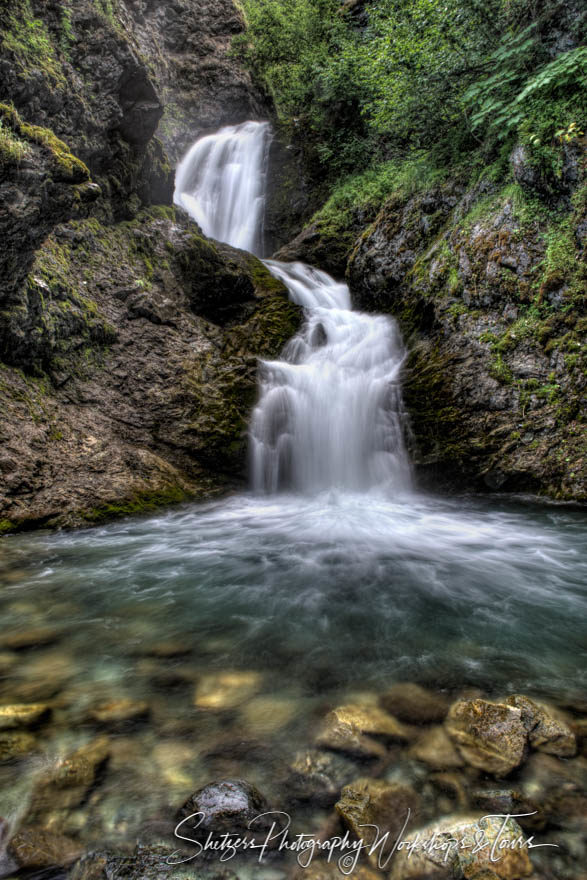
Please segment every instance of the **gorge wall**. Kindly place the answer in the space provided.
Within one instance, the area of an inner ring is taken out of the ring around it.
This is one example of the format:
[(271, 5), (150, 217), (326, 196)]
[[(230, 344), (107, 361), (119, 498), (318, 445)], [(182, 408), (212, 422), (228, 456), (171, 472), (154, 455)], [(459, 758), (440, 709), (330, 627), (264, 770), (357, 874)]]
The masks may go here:
[(232, 3), (194, 0), (162, 5), (90, 0), (74, 4), (22, 0), (1, 8), (2, 42), (0, 57), (0, 186), (2, 247), (0, 282), (0, 531), (43, 525), (77, 525), (221, 490), (242, 481), (245, 466), (246, 426), (256, 387), (256, 357), (277, 355), (299, 324), (299, 311), (288, 302), (286, 289), (252, 256), (207, 241), (193, 223), (172, 208), (173, 160), (199, 132), (239, 118), (266, 116), (267, 110), (247, 75), (228, 55), (231, 37), (244, 24)]
[(381, 204), (340, 214), (339, 220), (320, 212), (301, 234), (278, 253), (281, 258), (306, 260), (321, 265), (340, 277), (346, 274), (356, 307), (369, 311), (390, 313), (398, 319), (410, 351), (405, 371), (404, 395), (412, 426), (412, 454), (422, 484), (438, 489), (535, 493), (559, 499), (584, 500), (587, 496), (587, 460), (585, 442), (585, 364), (584, 360), (587, 220), (585, 193), (585, 138), (566, 147), (564, 168), (558, 180), (541, 180), (521, 147), (510, 156), (510, 178), (505, 186), (492, 182), (489, 169), (473, 182), (462, 174), (411, 193), (400, 187)]

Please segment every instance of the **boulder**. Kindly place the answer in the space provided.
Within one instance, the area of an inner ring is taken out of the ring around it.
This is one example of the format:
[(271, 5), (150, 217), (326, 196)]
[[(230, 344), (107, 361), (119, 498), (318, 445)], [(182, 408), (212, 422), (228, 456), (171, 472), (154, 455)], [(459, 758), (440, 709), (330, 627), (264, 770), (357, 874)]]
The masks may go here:
[(272, 824), (264, 819), (256, 822), (249, 828), (250, 823), (269, 810), (269, 806), (265, 798), (256, 787), (242, 779), (227, 779), (208, 784), (192, 795), (178, 811), (177, 821), (189, 820), (192, 815), (199, 813), (204, 814), (201, 820), (188, 821), (185, 825), (186, 835), (196, 842), (206, 840), (209, 834), (218, 835), (226, 834), (239, 835), (248, 834), (250, 838), (260, 834)]
[(363, 841), (368, 847), (375, 845), (389, 831), (389, 836), (373, 853), (369, 853), (369, 860), (376, 866), (381, 859), (390, 854), (398, 837), (407, 823), (417, 817), (420, 804), (420, 797), (409, 785), (370, 778), (361, 778), (343, 788), (340, 800), (336, 803), (335, 808), (343, 823), (355, 837)]
[(505, 700), (506, 704), (520, 709), (522, 722), (527, 730), (530, 746), (540, 751), (560, 757), (572, 757), (576, 754), (577, 748), (576, 738), (570, 726), (562, 719), (556, 717), (555, 710), (538, 703), (523, 695), (513, 695)]
[(501, 703), (494, 703), (480, 699), (459, 701), (451, 707), (445, 725), (446, 731), (464, 760), (472, 766), (498, 777), (505, 777), (522, 763), (527, 753), (527, 731), (522, 721), (520, 709)]
[[(418, 840), (418, 846), (411, 852), (403, 847), (393, 858), (390, 880), (452, 880), (459, 877), (468, 880), (520, 880), (533, 874), (533, 868), (526, 850), (517, 844), (518, 838), (524, 838), (522, 830), (515, 820), (484, 817), (480, 815), (454, 814), (413, 831), (405, 837), (411, 841)], [(492, 862), (492, 851), (496, 860)], [(430, 845), (423, 849), (427, 841)]]

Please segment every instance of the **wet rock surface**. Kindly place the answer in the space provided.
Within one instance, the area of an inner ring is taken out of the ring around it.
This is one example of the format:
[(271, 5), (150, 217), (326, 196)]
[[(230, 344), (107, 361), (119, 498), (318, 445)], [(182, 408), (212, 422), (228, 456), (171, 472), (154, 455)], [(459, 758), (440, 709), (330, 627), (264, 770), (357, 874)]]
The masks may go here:
[[(226, 833), (241, 835), (248, 832), (251, 836), (260, 835), (271, 827), (271, 820), (265, 817), (258, 819), (270, 809), (264, 796), (252, 785), (244, 780), (225, 780), (209, 784), (190, 797), (176, 815), (179, 822), (184, 822), (190, 839), (200, 841), (205, 840), (211, 832), (216, 837)], [(202, 814), (196, 816), (192, 823), (191, 818), (196, 814)]]
[[(246, 424), (254, 400), (257, 356), (276, 356), (298, 326), (299, 312), (287, 302), (286, 290), (248, 256), (204, 240), (196, 226), (172, 211), (173, 175), (171, 164), (199, 133), (243, 118), (267, 118), (267, 108), (240, 63), (230, 52), (232, 38), (244, 29), (242, 15), (232, 1), (183, 0), (164, 9), (145, 2), (102, 4), (84, 0), (62, 14), (57, 5), (35, 1), (0, 10), (0, 21), (7, 36), (1, 51), (3, 91), (0, 117), (8, 145), (0, 163), (0, 196), (7, 207), (0, 221), (5, 246), (0, 257), (0, 402), (4, 414), (0, 434), (0, 534), (26, 525), (78, 525), (146, 511), (194, 497), (209, 496), (238, 484), (245, 470)], [(43, 43), (36, 57), (15, 49), (22, 33), (37, 26)]]
[[(5, 415), (0, 429), (6, 466), (0, 493), (0, 516), (6, 529), (28, 522), (54, 525), (94, 523), (117, 516), (153, 510), (159, 506), (214, 493), (242, 479), (246, 458), (246, 427), (256, 391), (256, 356), (276, 356), (299, 324), (299, 310), (288, 302), (286, 291), (254, 257), (206, 242), (191, 223), (170, 211), (149, 211), (124, 229), (90, 220), (76, 225), (74, 239), (52, 236), (37, 254), (31, 276), (45, 279), (44, 311), (35, 318), (46, 327), (48, 309), (69, 308), (93, 326), (99, 321), (112, 329), (108, 348), (94, 348), (83, 332), (57, 324), (45, 343), (40, 336), (37, 379), (0, 364), (0, 395)], [(215, 272), (235, 286), (238, 296), (231, 304), (230, 319), (219, 325), (199, 316), (205, 309), (200, 293), (203, 277), (214, 291)], [(155, 307), (159, 297), (173, 318), (172, 324), (155, 323), (147, 316), (129, 318), (127, 300), (140, 291)]]
[[(410, 350), (405, 372), (404, 399), (410, 415), (414, 441), (412, 455), (423, 482), (446, 491), (468, 488), (484, 491), (531, 492), (569, 500), (585, 500), (587, 475), (580, 414), (584, 392), (581, 346), (584, 333), (582, 297), (585, 289), (584, 213), (580, 198), (568, 201), (551, 227), (540, 211), (522, 213), (510, 190), (499, 191), (489, 181), (482, 181), (467, 190), (456, 180), (411, 197), (394, 194), (382, 208), (375, 220), (350, 234), (353, 243), (342, 256), (355, 306), (366, 310), (388, 312), (398, 320)], [(295, 250), (306, 236), (307, 246), (318, 253), (328, 240), (312, 224), (292, 246)], [(513, 162), (513, 174), (525, 175), (522, 185), (540, 186), (540, 182), (527, 180), (530, 167)], [(575, 196), (582, 184), (580, 177), (573, 183)]]
[(506, 776), (521, 764), (527, 753), (527, 732), (521, 718), (520, 710), (504, 704), (499, 704), (481, 700), (456, 702), (451, 708), (446, 721), (446, 731), (464, 760), (472, 766), (499, 777)]

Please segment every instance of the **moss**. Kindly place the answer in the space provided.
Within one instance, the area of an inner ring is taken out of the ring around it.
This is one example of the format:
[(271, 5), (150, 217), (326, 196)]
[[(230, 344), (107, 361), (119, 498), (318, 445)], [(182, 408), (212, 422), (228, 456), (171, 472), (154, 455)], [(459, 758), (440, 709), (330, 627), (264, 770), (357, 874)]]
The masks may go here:
[(14, 135), (26, 142), (38, 144), (48, 151), (52, 160), (54, 175), (56, 180), (73, 183), (86, 182), (90, 180), (90, 174), (86, 165), (72, 153), (67, 145), (62, 141), (49, 129), (23, 122), (14, 108), (6, 104), (0, 104), (0, 118), (3, 127), (10, 126)]
[(0, 535), (2, 535), (15, 530), (17, 526), (12, 521), (6, 518), (2, 518), (4, 519), (0, 519)]
[(65, 88), (66, 82), (62, 66), (50, 34), (44, 22), (34, 16), (30, 0), (11, 0), (8, 11), (0, 13), (3, 25), (2, 42), (2, 49), (11, 54), (23, 74), (27, 75), (34, 70), (40, 70), (51, 80), (54, 87)]
[(71, 45), (75, 42), (75, 36), (73, 31), (72, 18), (71, 0), (62, 0), (61, 17), (61, 25), (60, 48), (66, 58), (68, 58)]
[(271, 274), (261, 260), (249, 254), (247, 256), (247, 269), (256, 287), (268, 292), (273, 292), (287, 295), (287, 290), (282, 282)]
[(490, 366), (489, 371), (490, 375), (501, 384), (508, 385), (512, 384), (513, 376), (510, 368), (505, 361), (504, 361), (500, 352), (498, 352), (494, 360)]
[(149, 490), (138, 492), (127, 499), (109, 503), (87, 511), (80, 511), (80, 517), (88, 523), (96, 524), (130, 516), (137, 516), (153, 512), (163, 507), (175, 505), (189, 500), (193, 496), (184, 489), (178, 486), (169, 486), (156, 490)]
[(13, 131), (5, 124), (3, 119), (0, 117), (0, 167), (8, 167), (16, 165), (29, 153), (29, 148), (25, 141), (15, 135)]

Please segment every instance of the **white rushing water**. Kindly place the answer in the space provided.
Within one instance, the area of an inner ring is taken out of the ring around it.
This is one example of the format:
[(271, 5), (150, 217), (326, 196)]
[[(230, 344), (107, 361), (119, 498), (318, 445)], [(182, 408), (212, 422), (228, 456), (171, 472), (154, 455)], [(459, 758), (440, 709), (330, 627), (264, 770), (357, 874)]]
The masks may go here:
[[(404, 440), (404, 422), (400, 383), (404, 351), (398, 328), (391, 319), (352, 311), (349, 288), (321, 271), (299, 263), (286, 264), (268, 260), (267, 268), (288, 287), (291, 300), (304, 308), (306, 319), (303, 329), (287, 346), (282, 360), (261, 363), (260, 397), (252, 418), (250, 433), (250, 456), (253, 489), (271, 493), (287, 488), (311, 494), (329, 488), (363, 491), (405, 492), (410, 486), (410, 468)], [(191, 148), (177, 170), (175, 201), (186, 209), (209, 236), (252, 251), (261, 247), (269, 126), (265, 123), (249, 122), (201, 139)]]
[(227, 127), (215, 134), (203, 137), (192, 146), (177, 168), (174, 200), (194, 218), (207, 236), (259, 255), (262, 247), (262, 227), (265, 199), (265, 176), (268, 150), (271, 138), (269, 123), (247, 122), (240, 125)]

